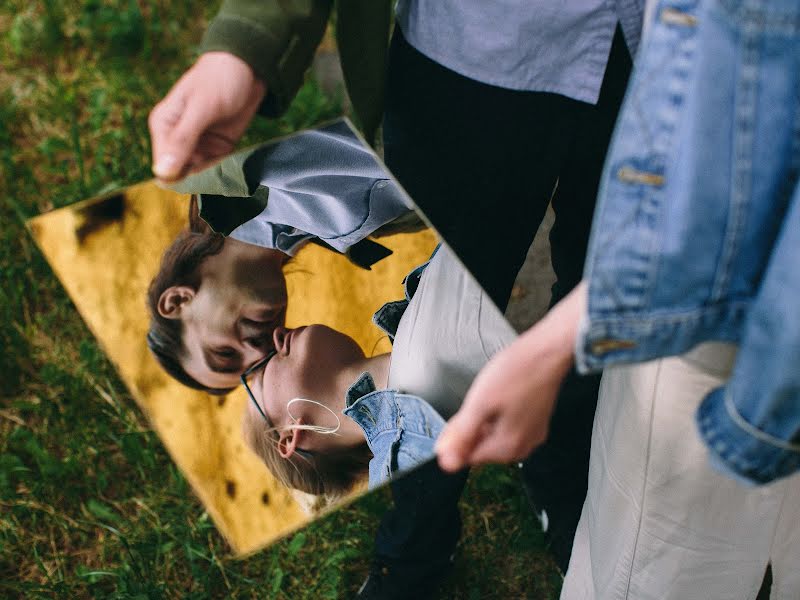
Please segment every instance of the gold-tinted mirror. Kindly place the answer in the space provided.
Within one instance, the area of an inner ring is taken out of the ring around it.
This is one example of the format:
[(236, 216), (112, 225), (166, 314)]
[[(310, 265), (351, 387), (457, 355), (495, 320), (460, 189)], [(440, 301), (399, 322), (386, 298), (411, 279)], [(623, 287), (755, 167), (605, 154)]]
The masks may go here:
[[(411, 202), (375, 155), (343, 120), (241, 152), (167, 190), (148, 182), (37, 217), (29, 222), (32, 233), (79, 310), (220, 529), (237, 553), (249, 553), (309, 521), (319, 508), (379, 484), (429, 458), (441, 420), (453, 415), (478, 369), (516, 334), (447, 247), (436, 250), (436, 237), (413, 211)], [(244, 371), (247, 391), (239, 382)]]

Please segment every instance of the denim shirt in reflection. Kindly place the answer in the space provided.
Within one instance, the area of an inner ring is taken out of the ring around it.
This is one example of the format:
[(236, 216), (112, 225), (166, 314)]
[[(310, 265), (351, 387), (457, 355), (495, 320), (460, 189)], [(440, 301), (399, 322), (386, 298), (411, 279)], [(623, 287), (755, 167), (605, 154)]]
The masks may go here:
[(370, 373), (363, 373), (347, 392), (345, 414), (361, 427), (373, 456), (369, 464), (369, 485), (370, 489), (392, 478), (394, 474), (412, 469), (433, 458), (435, 441), (446, 422), (427, 402), (416, 396), (400, 393), (394, 390), (377, 390)]
[(696, 420), (714, 463), (726, 473), (748, 482), (765, 483), (800, 470), (800, 142), (800, 4), (795, 0), (662, 0), (656, 5), (649, 33), (644, 37), (606, 161), (587, 258), (588, 306), (576, 347), (577, 365), (584, 371), (682, 353), (700, 342), (714, 340), (737, 342), (740, 347), (730, 380), (704, 398)]
[[(199, 194), (201, 217), (216, 231), (240, 241), (264, 247), (278, 249), (292, 256), (306, 243), (315, 242), (347, 255), (355, 264), (367, 268), (392, 252), (367, 237), (376, 234), (420, 229), (422, 224), (413, 212), (405, 195), (367, 145), (360, 140), (345, 119), (324, 127), (300, 132), (285, 139), (234, 154), (216, 165), (169, 186), (174, 191)], [(411, 227), (386, 230), (389, 223), (397, 222), (399, 218)]]

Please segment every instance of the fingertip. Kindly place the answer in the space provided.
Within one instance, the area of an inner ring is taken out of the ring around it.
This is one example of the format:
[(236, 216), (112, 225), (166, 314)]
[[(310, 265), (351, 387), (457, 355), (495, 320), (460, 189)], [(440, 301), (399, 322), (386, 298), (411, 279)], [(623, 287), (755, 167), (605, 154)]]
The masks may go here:
[(437, 454), (438, 464), (443, 471), (450, 472), (455, 472), (459, 470), (463, 467), (463, 460), (454, 452), (450, 450), (446, 450), (445, 452), (441, 452)]
[(439, 466), (444, 470), (448, 472), (454, 472), (460, 469), (463, 465), (462, 453), (458, 450), (457, 445), (452, 440), (452, 434), (446, 431), (438, 439), (434, 449), (437, 455)]
[(167, 181), (176, 179), (180, 173), (180, 166), (176, 157), (170, 153), (157, 159), (152, 168), (154, 175), (160, 179), (167, 180)]

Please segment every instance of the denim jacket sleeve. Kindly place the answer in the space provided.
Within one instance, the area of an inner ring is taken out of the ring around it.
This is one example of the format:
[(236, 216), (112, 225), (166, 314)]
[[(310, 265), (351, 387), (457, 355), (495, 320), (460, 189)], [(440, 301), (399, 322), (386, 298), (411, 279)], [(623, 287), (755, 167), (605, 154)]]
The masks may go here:
[(798, 192), (800, 169), (800, 6), (796, 0), (659, 0), (640, 51), (606, 163), (585, 271), (589, 286), (588, 301), (576, 348), (576, 363), (582, 371), (684, 353), (700, 342), (714, 340), (738, 343), (740, 348), (730, 381), (703, 400), (697, 420), (715, 464), (727, 473), (749, 482), (764, 483), (800, 470), (800, 321), (797, 258), (800, 247)]
[(371, 489), (423, 464), (433, 458), (435, 442), (445, 423), (444, 419), (426, 402), (419, 397), (389, 389), (377, 390), (370, 374), (364, 372), (349, 389), (346, 396), (346, 407), (342, 413), (360, 425), (373, 456), (369, 466), (369, 485)]
[(800, 251), (800, 184), (797, 184), (793, 199), (771, 257), (758, 295), (748, 314), (733, 375), (725, 387), (715, 390), (703, 401), (697, 415), (699, 429), (719, 469), (739, 479), (759, 483), (766, 483), (800, 470), (800, 309), (800, 269), (797, 262)]

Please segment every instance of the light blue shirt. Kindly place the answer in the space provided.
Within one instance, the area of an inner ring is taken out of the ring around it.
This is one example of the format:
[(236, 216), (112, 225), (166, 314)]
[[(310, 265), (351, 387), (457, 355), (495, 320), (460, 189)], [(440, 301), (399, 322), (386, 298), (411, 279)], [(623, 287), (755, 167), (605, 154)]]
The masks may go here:
[(316, 237), (342, 253), (381, 227), (411, 210), (407, 197), (393, 181), (367, 145), (361, 142), (344, 120), (327, 127), (305, 131), (283, 141), (266, 146), (247, 163), (247, 168), (260, 185), (269, 188), (269, 201), (261, 214), (233, 230), (229, 236), (240, 241), (257, 245), (270, 245), (293, 256), (303, 243)]
[(423, 54), (449, 69), (474, 80), (507, 89), (555, 93), (593, 104), (597, 102), (616, 26), (620, 22), (631, 55), (635, 54), (639, 42), (644, 2), (638, 0), (398, 0), (396, 12), (398, 24), (409, 43)]
[(200, 215), (214, 230), (240, 241), (282, 251), (293, 256), (306, 242), (318, 240), (354, 259), (352, 250), (358, 244), (362, 250), (357, 264), (366, 267), (392, 252), (366, 238), (393, 221), (412, 212), (410, 201), (369, 147), (361, 141), (345, 118), (327, 126), (306, 131), (234, 154), (214, 166), (168, 186), (174, 191), (200, 194)]

